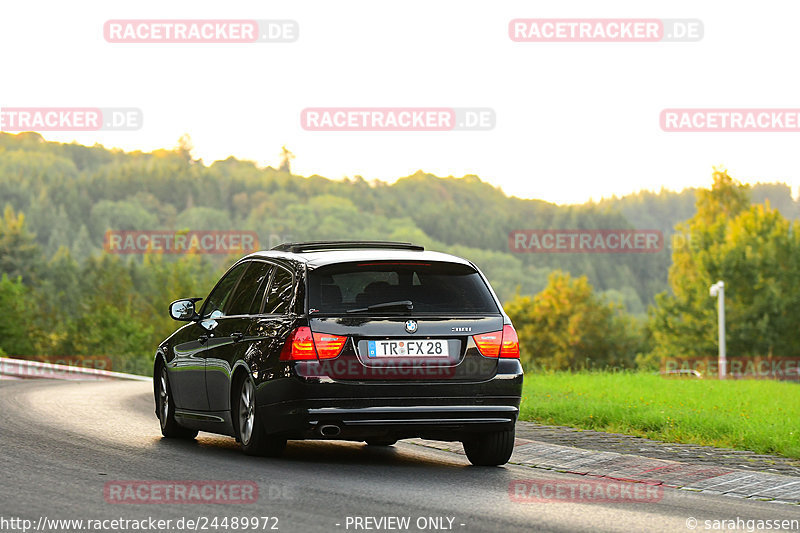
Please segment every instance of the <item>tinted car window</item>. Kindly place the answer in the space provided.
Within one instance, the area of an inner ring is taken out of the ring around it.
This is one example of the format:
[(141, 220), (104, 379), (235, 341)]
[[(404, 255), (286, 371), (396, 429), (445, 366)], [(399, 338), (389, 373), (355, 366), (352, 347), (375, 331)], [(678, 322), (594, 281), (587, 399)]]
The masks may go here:
[[(477, 271), (470, 266), (450, 263), (377, 263), (352, 263), (327, 266), (312, 270), (309, 274), (309, 309), (322, 313), (344, 313), (351, 310), (389, 302), (408, 300), (412, 301), (414, 313), (457, 314), (469, 313), (498, 314), (499, 310), (490, 292)], [(402, 308), (386, 308), (379, 311), (387, 314), (405, 312)]]
[(261, 277), (258, 282), (258, 289), (254, 298), (253, 299), (249, 313), (250, 315), (260, 314), (262, 311), (262, 306), (264, 302), (266, 292), (268, 288), (271, 274), (275, 267), (272, 265), (267, 264), (268, 268), (263, 272)]
[[(260, 287), (269, 273), (270, 269), (270, 265), (260, 261), (250, 261), (247, 269), (242, 276), (233, 294), (225, 308), (225, 315), (242, 315), (251, 314), (251, 309)], [(260, 310), (261, 299), (259, 299), (256, 308)], [(252, 315), (258, 313), (257, 309)]]
[(266, 314), (284, 314), (288, 312), (293, 288), (293, 280), (290, 272), (280, 267), (276, 267), (273, 275), (267, 295), (267, 300), (263, 312)]
[(216, 311), (224, 315), (223, 311), (227, 302), (228, 302), (239, 278), (247, 267), (249, 263), (240, 263), (232, 269), (221, 279), (208, 297), (202, 309), (201, 313), (203, 318), (208, 318)]

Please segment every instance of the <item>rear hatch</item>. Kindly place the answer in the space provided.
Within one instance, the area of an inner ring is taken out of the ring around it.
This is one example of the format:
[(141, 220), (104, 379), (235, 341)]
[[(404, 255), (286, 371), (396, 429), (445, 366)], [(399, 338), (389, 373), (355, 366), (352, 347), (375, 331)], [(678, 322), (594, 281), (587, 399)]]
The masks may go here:
[(324, 376), (343, 381), (451, 380), (478, 381), (489, 379), (496, 374), (504, 317), (482, 276), (472, 267), (466, 264), (430, 261), (371, 261), (329, 265), (310, 270), (308, 276), (308, 308), (309, 324), (319, 356), (318, 361), (309, 362), (298, 371), (309, 376)]

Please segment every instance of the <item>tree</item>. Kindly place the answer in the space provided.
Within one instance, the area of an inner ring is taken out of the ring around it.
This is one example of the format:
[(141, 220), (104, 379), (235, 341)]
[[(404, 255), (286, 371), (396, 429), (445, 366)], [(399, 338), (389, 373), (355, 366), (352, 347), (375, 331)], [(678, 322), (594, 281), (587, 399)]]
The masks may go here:
[(0, 224), (0, 274), (5, 274), (11, 279), (22, 278), (27, 281), (31, 281), (36, 275), (39, 265), (39, 251), (35, 241), (35, 236), (26, 230), (24, 213), (15, 214), (14, 210), (10, 205), (6, 205)]
[(632, 367), (636, 354), (641, 348), (642, 330), (632, 318), (623, 314), (619, 305), (605, 300), (595, 295), (586, 277), (574, 278), (560, 271), (551, 273), (545, 289), (532, 298), (518, 296), (505, 305), (506, 312), (514, 323), (519, 336), (522, 362), (530, 370), (531, 366), (553, 370), (613, 367)]
[(282, 148), (281, 157), (281, 162), (279, 167), (279, 171), (284, 172), (291, 175), (291, 160), (295, 159), (295, 155), (284, 145)]
[(80, 275), (81, 298), (76, 319), (70, 323), (70, 330), (60, 347), (66, 353), (110, 357), (114, 370), (145, 374), (152, 371), (152, 359), (155, 346), (163, 339), (153, 340), (152, 314), (146, 311), (145, 300), (147, 296), (138, 291), (136, 284), (140, 273), (135, 263), (130, 261), (126, 264), (119, 257), (105, 254), (98, 257), (91, 257), (87, 259)]
[(35, 321), (38, 334), (35, 337), (36, 353), (58, 355), (76, 352), (65, 350), (63, 345), (69, 333), (76, 330), (72, 326), (80, 314), (83, 295), (80, 284), (80, 268), (67, 247), (61, 244), (43, 270), (42, 278), (32, 295), (35, 307)]
[(717, 357), (717, 326), (716, 307), (708, 292), (710, 285), (720, 279), (726, 282), (726, 318), (728, 351), (730, 356), (749, 356), (794, 355), (800, 347), (795, 334), (800, 324), (800, 297), (796, 289), (800, 276), (800, 225), (788, 221), (767, 203), (763, 205), (749, 205), (748, 187), (735, 181), (723, 170), (716, 170), (712, 189), (698, 190), (696, 215), (676, 227), (684, 245), (674, 249), (669, 278), (671, 293), (661, 293), (656, 298), (657, 305), (649, 312), (655, 347), (650, 359)]
[(72, 243), (71, 249), (74, 256), (79, 262), (84, 262), (85, 260), (93, 255), (96, 248), (94, 247), (88, 230), (85, 225), (81, 225)]
[(89, 218), (89, 232), (93, 242), (104, 242), (106, 231), (139, 230), (152, 230), (158, 228), (158, 217), (148, 211), (136, 201), (114, 201), (101, 200), (92, 207)]
[(194, 156), (193, 154), (195, 147), (192, 140), (190, 135), (188, 133), (184, 133), (178, 140), (175, 150), (180, 156), (184, 160), (189, 163), (194, 162)]
[(5, 273), (0, 278), (0, 314), (3, 318), (0, 322), (0, 351), (10, 355), (30, 355), (33, 351), (34, 347), (31, 339), (35, 337), (32, 327), (33, 306), (29, 288), (23, 285), (20, 278), (12, 279)]

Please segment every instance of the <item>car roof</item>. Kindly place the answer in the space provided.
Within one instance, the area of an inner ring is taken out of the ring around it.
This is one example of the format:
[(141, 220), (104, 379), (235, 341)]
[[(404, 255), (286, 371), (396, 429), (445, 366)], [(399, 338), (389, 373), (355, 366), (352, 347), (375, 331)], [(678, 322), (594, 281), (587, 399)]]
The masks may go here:
[(311, 269), (332, 264), (365, 261), (419, 261), (446, 262), (472, 266), (470, 262), (462, 258), (448, 254), (432, 251), (403, 250), (389, 249), (360, 249), (318, 250), (306, 252), (289, 252), (269, 250), (255, 252), (247, 256), (247, 258), (261, 257), (265, 258), (293, 260), (303, 262)]

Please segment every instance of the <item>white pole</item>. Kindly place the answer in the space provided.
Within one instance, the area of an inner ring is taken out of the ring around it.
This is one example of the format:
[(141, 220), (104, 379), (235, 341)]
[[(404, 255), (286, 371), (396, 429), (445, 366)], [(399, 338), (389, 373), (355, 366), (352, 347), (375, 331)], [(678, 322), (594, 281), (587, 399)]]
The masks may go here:
[(719, 352), (718, 359), (719, 379), (724, 380), (726, 377), (726, 346), (725, 323), (725, 306), (724, 281), (719, 281), (712, 286), (710, 291), (712, 296), (716, 295), (718, 302), (718, 338)]

